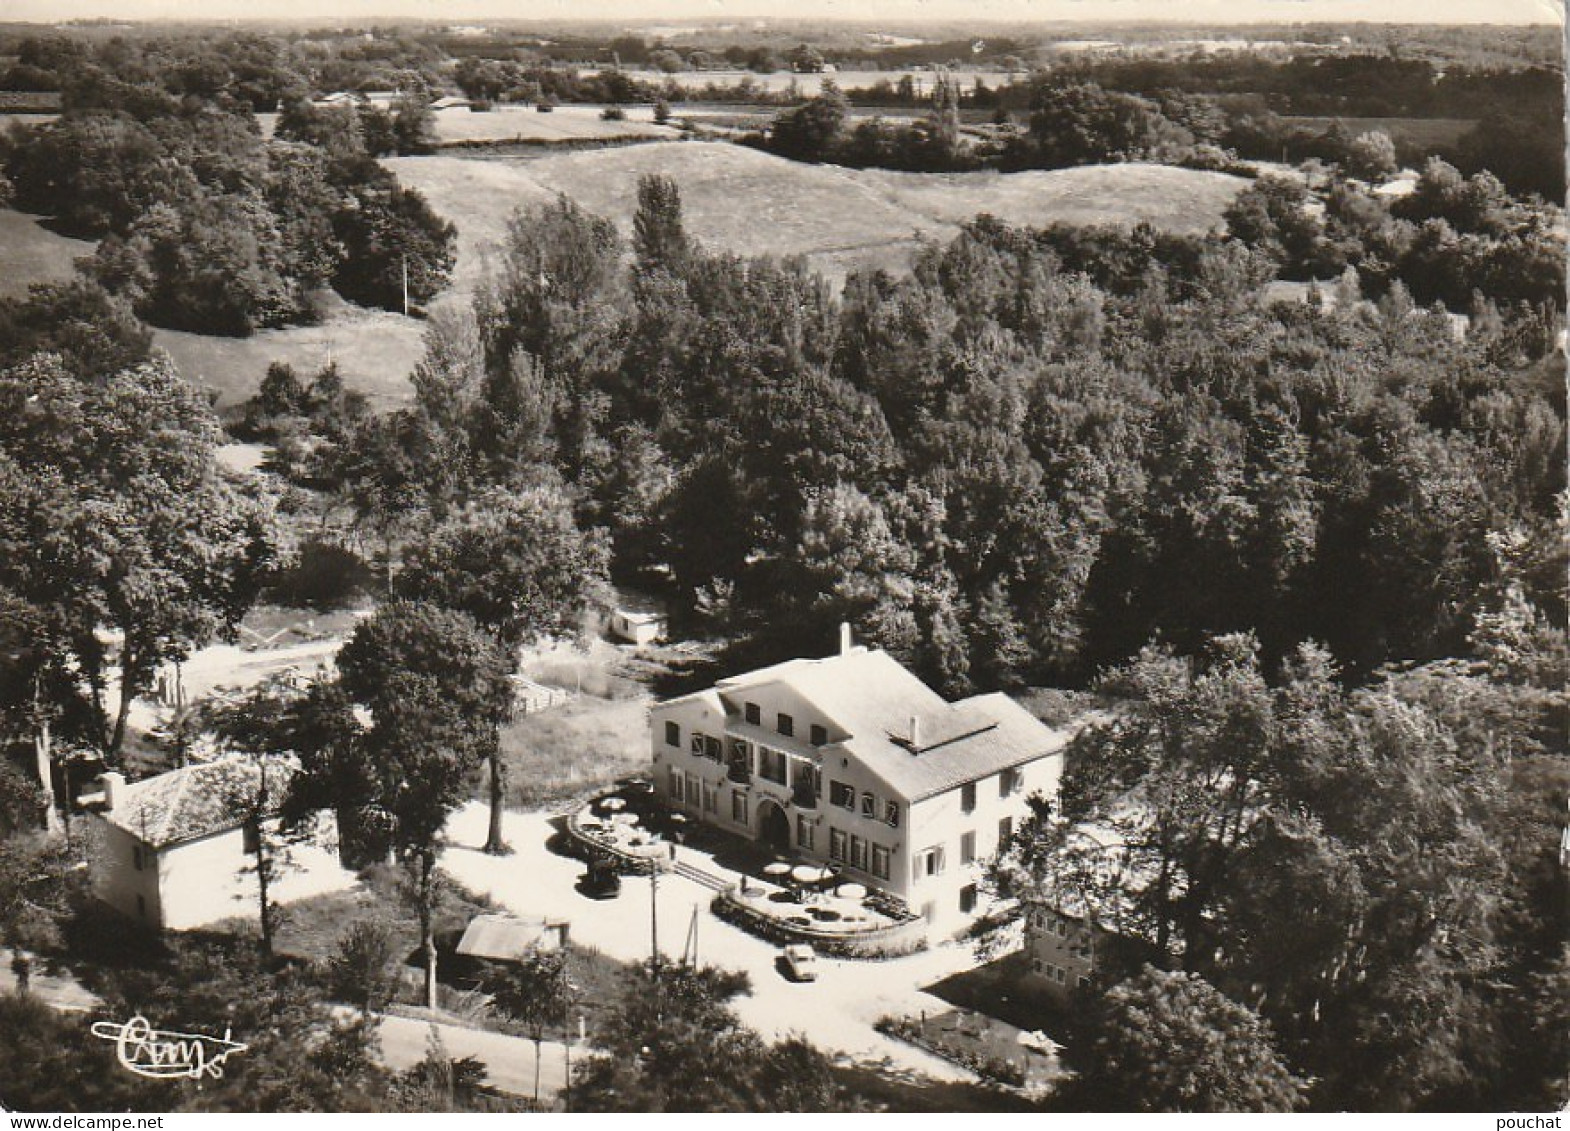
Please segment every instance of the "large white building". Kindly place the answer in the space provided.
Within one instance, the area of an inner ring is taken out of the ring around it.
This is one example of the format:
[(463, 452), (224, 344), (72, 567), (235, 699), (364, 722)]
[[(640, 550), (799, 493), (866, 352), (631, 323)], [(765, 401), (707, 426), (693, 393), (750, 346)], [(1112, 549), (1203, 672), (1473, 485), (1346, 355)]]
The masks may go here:
[(1056, 796), (1067, 735), (1048, 727), (1003, 693), (948, 702), (883, 651), (853, 645), (844, 630), (839, 654), (825, 658), (794, 660), (721, 681), (711, 689), (657, 704), (650, 715), (655, 782), (673, 807), (716, 827), (768, 844), (779, 853), (838, 866), (846, 877), (897, 895), (938, 929), (957, 929), (978, 911), (979, 869), (1024, 818), (1030, 793)]

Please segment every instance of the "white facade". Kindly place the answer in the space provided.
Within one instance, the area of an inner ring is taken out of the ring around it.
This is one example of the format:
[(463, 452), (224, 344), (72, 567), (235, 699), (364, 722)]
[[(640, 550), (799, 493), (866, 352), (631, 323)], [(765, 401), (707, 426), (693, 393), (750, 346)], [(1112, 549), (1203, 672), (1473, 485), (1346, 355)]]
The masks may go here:
[(960, 929), (981, 909), (978, 885), (982, 867), (1027, 813), (1026, 799), (1031, 793), (1057, 794), (1065, 738), (1002, 696), (983, 696), (950, 705), (884, 653), (846, 646), (838, 657), (793, 662), (723, 681), (713, 689), (657, 705), (651, 712), (651, 738), (656, 787), (674, 808), (731, 833), (768, 844), (779, 854), (839, 868), (844, 877), (897, 895), (941, 932)]
[[(105, 810), (86, 817), (89, 877), (92, 892), (100, 901), (153, 930), (186, 930), (234, 917), (256, 917), (260, 905), (252, 835), (230, 805), (230, 796), (203, 796), (224, 778), (225, 762), (186, 768), (127, 786), (117, 774), (106, 775)], [(275, 877), (268, 894), (276, 904), (355, 886), (358, 878), (339, 864), (335, 821), (330, 814), (320, 814), (312, 837), (273, 854)], [(275, 820), (264, 824), (274, 844)]]
[(619, 639), (641, 646), (656, 642), (665, 636), (665, 619), (658, 614), (617, 609), (612, 612), (609, 625), (611, 633)]

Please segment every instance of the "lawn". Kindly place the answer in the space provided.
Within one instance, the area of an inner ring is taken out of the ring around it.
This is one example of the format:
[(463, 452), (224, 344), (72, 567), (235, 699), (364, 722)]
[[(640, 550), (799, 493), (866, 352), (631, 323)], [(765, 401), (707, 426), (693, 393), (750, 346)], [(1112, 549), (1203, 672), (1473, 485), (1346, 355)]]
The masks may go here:
[(40, 218), (8, 209), (0, 209), (0, 298), (24, 297), (32, 284), (68, 281), (75, 276), (74, 261), (79, 257), (93, 255), (95, 243), (59, 235), (42, 226)]
[(322, 324), (263, 330), (247, 338), (218, 337), (158, 328), (154, 332), (155, 344), (168, 352), (187, 381), (215, 392), (219, 407), (243, 401), (254, 393), (271, 362), (289, 363), (306, 380), (330, 361), (336, 363), (348, 387), (366, 394), (375, 409), (383, 410), (405, 402), (412, 392), (408, 377), (423, 352), (423, 325), (419, 320), (386, 311), (365, 309), (346, 302), (329, 300), (329, 312)]
[(730, 143), (689, 141), (529, 156), (481, 159), (449, 155), (397, 158), (386, 161), (403, 183), (422, 190), (437, 210), (458, 224), (460, 246), (456, 287), (466, 291), (479, 279), (486, 253), (500, 244), (511, 212), (566, 195), (630, 233), (639, 176), (656, 172), (673, 177), (680, 187), (688, 231), (713, 250), (749, 254), (802, 255), (833, 279), (865, 266), (901, 270), (921, 240), (945, 241), (957, 233), (959, 224), (983, 211), (1015, 224), (1149, 222), (1168, 231), (1198, 232), (1222, 226), (1221, 214), (1246, 181), (1221, 174), (1137, 164), (1017, 173), (916, 174), (797, 163)]
[(564, 706), (520, 718), (503, 731), (502, 742), (508, 772), (507, 805), (512, 808), (535, 809), (589, 793), (631, 773), (647, 770), (649, 762), (648, 697), (607, 700), (585, 694)]

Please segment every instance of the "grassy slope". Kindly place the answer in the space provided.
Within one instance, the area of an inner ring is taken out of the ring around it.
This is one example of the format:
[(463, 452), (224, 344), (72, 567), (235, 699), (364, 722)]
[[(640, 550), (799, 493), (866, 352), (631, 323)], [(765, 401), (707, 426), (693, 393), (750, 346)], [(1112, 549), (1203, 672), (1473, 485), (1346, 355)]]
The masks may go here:
[(67, 281), (74, 276), (74, 259), (94, 253), (93, 242), (61, 236), (41, 226), (37, 217), (6, 209), (0, 209), (0, 298), (24, 297), (29, 287), (36, 283)]
[[(478, 279), (486, 251), (499, 244), (512, 211), (550, 201), (561, 192), (630, 231), (639, 175), (660, 171), (675, 178), (681, 188), (690, 232), (710, 248), (746, 254), (804, 254), (814, 266), (836, 280), (858, 268), (904, 269), (919, 241), (951, 238), (960, 222), (984, 210), (1015, 224), (1134, 222), (1141, 219), (1177, 231), (1201, 231), (1220, 224), (1220, 213), (1244, 182), (1224, 175), (1153, 166), (1127, 165), (1005, 175), (994, 173), (936, 175), (865, 171), (799, 164), (730, 144), (689, 142), (558, 153), (529, 158), (479, 159), (443, 155), (392, 159), (387, 162), (404, 183), (423, 190), (437, 210), (459, 226), (460, 253), (455, 291), (468, 291)], [(400, 316), (339, 303), (320, 326), (291, 327), (233, 340), (158, 329), (155, 338), (192, 382), (215, 390), (222, 405), (249, 397), (272, 360), (288, 361), (306, 375), (335, 359), (350, 386), (367, 393), (378, 408), (400, 403), (409, 396), (408, 376), (421, 352), (421, 323)], [(32, 282), (70, 278), (74, 258), (92, 252), (91, 243), (56, 236), (25, 215), (0, 209), (0, 295), (23, 294)]]
[[(245, 339), (208, 336), (156, 328), (155, 343), (168, 352), (190, 382), (216, 390), (221, 405), (250, 397), (271, 361), (287, 361), (307, 377), (331, 359), (336, 360), (349, 385), (366, 393), (378, 408), (406, 400), (409, 394), (408, 375), (421, 353), (422, 323), (388, 312), (364, 309), (331, 298), (324, 324), (264, 331)], [(75, 276), (74, 260), (93, 254), (94, 242), (61, 236), (43, 227), (35, 216), (0, 208), (0, 298), (23, 297), (32, 284), (68, 281)]]
[(984, 210), (1015, 224), (1149, 222), (1168, 229), (1193, 233), (1221, 225), (1221, 212), (1245, 182), (1225, 175), (1155, 166), (1125, 165), (1015, 174), (909, 174), (800, 164), (729, 144), (689, 142), (483, 161), (451, 156), (400, 158), (387, 162), (403, 182), (423, 191), (439, 211), (454, 218), (460, 228), (459, 288), (471, 285), (479, 272), (481, 253), (500, 239), (511, 211), (563, 192), (630, 231), (638, 176), (656, 171), (674, 177), (681, 189), (689, 232), (712, 248), (750, 254), (805, 254), (818, 268), (837, 278), (860, 266), (902, 267), (918, 240), (951, 238), (960, 222)]
[(367, 310), (342, 302), (331, 312), (323, 324), (262, 331), (243, 339), (219, 337), (156, 328), (155, 343), (169, 353), (188, 382), (216, 390), (220, 406), (247, 399), (258, 386), (270, 362), (288, 362), (306, 380), (330, 360), (336, 362), (348, 386), (367, 394), (375, 408), (386, 408), (409, 399), (408, 375), (422, 354), (422, 323), (385, 311)]

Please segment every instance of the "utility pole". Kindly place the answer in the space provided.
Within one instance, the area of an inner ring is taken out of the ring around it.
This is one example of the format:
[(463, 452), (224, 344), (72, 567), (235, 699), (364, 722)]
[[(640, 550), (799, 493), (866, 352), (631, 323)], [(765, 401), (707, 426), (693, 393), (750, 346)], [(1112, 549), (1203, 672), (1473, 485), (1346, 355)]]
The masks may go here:
[(61, 823), (54, 791), (52, 769), (53, 763), (50, 721), (43, 701), (42, 686), (42, 670), (34, 675), (34, 707), (36, 727), (34, 741), (36, 767), (41, 788), (46, 796), (46, 827), (48, 835), (52, 837), (61, 831)]
[(660, 959), (658, 936), (657, 894), (658, 862), (651, 858), (650, 863), (651, 897), (651, 973), (657, 977)]
[(699, 961), (698, 954), (699, 905), (695, 903), (693, 909), (686, 941), (683, 953), (683, 964), (696, 969)]

